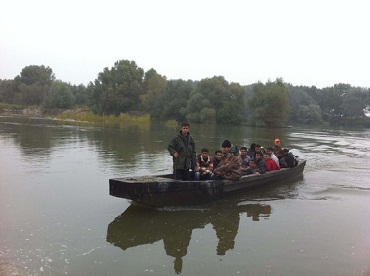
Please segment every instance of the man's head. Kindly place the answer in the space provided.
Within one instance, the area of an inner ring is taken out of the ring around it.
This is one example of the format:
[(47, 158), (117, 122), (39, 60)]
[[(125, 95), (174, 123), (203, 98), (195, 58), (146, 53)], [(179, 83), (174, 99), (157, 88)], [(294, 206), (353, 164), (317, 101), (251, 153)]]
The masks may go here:
[(251, 159), (249, 162), (249, 166), (252, 167), (256, 167), (256, 160), (255, 159)]
[(187, 135), (189, 133), (190, 125), (189, 123), (185, 122), (183, 124), (182, 122), (181, 128), (181, 132), (183, 135)]
[(271, 147), (267, 147), (266, 151), (270, 156), (272, 156), (270, 155), (274, 153), (274, 149)]
[(256, 156), (255, 157), (257, 161), (263, 158), (263, 153), (261, 152), (256, 152)]
[(278, 158), (283, 157), (285, 155), (285, 151), (281, 149), (282, 150), (277, 150), (275, 153)]
[(223, 155), (222, 152), (223, 151), (217, 150), (215, 152), (215, 158), (219, 160), (221, 159)]
[(274, 143), (275, 146), (279, 146), (280, 148), (280, 139), (279, 138), (275, 138)]
[(265, 160), (271, 159), (271, 157), (269, 153), (265, 153), (264, 156)]
[(224, 140), (222, 144), (223, 153), (224, 152), (228, 152), (230, 150), (231, 146), (231, 142), (228, 140)]
[(240, 155), (242, 156), (246, 156), (247, 154), (247, 148), (245, 147), (241, 147), (240, 150)]
[(260, 144), (256, 144), (255, 147), (255, 151), (256, 153), (261, 152), (262, 148)]
[(201, 154), (203, 158), (208, 158), (209, 152), (210, 151), (206, 148), (202, 148), (201, 150)]

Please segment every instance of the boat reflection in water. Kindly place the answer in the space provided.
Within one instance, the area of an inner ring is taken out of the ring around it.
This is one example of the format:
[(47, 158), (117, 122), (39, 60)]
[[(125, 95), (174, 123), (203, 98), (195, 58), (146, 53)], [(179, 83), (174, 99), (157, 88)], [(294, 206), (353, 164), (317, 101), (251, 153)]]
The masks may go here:
[(163, 240), (165, 250), (167, 255), (174, 257), (174, 268), (176, 273), (181, 273), (182, 269), (182, 257), (186, 256), (193, 229), (199, 228), (203, 228), (208, 224), (212, 224), (218, 238), (217, 255), (223, 255), (229, 250), (234, 249), (235, 239), (238, 232), (239, 226), (240, 215), (244, 213), (254, 221), (259, 221), (260, 217), (268, 218), (271, 213), (271, 206), (260, 204), (239, 204), (235, 203), (235, 205), (223, 205), (215, 206), (209, 209), (149, 209), (134, 205), (130, 205), (121, 215), (117, 217), (108, 225), (107, 236), (107, 241), (123, 250), (145, 244), (151, 244), (158, 241)]

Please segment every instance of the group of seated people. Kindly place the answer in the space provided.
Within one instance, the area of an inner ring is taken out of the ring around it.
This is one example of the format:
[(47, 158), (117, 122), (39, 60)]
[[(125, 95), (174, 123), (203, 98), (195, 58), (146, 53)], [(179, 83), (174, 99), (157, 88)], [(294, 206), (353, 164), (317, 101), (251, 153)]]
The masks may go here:
[(296, 165), (295, 157), (286, 149), (281, 148), (280, 143), (280, 139), (276, 138), (272, 147), (262, 148), (260, 144), (252, 144), (249, 149), (245, 147), (238, 148), (237, 146), (233, 146), (229, 140), (225, 140), (222, 144), (222, 150), (216, 150), (214, 157), (210, 157), (208, 148), (201, 148), (201, 154), (196, 157), (196, 165), (194, 169), (194, 180), (207, 180), (211, 179), (216, 180), (226, 179), (235, 180), (239, 179), (241, 176), (251, 174), (263, 174), (269, 171), (278, 170), (281, 168), (290, 168)]

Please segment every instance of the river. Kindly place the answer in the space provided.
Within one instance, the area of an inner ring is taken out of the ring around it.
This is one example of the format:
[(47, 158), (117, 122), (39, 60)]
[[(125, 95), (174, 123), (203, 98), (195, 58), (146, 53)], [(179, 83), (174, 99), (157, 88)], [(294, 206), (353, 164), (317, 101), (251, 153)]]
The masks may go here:
[(190, 131), (196, 142), (197, 151), (206, 146), (213, 155), (225, 138), (239, 146), (249, 146), (253, 141), (266, 147), (272, 145), (274, 138), (280, 137), (283, 147), (288, 147), (308, 161), (302, 178), (296, 181), (275, 185), (203, 206), (144, 209), (133, 205), (127, 200), (109, 196), (109, 178), (166, 173), (171, 173), (172, 160), (166, 149), (169, 142), (178, 129), (155, 123), (149, 125), (103, 126), (84, 123), (64, 122), (52, 119), (11, 116), (0, 116), (0, 275), (236, 275), (370, 275), (370, 173), (369, 169), (370, 129), (293, 128), (275, 129), (206, 125), (192, 125)]

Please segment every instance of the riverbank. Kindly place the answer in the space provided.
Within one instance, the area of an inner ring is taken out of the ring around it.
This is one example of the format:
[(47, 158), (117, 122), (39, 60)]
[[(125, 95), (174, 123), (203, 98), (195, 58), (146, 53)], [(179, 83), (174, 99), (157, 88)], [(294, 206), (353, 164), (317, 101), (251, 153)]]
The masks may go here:
[(35, 116), (46, 116), (62, 114), (86, 114), (90, 113), (90, 111), (88, 107), (78, 107), (71, 109), (42, 109), (41, 107), (37, 106), (31, 106), (25, 107), (17, 105), (4, 104), (0, 104), (0, 114), (13, 115)]

